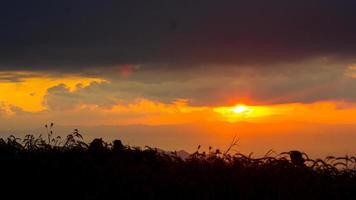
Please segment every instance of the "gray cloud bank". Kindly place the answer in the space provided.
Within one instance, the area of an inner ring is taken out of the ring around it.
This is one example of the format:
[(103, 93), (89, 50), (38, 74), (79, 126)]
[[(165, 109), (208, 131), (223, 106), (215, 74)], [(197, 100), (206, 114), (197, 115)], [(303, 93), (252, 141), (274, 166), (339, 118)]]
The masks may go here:
[[(216, 105), (224, 103), (233, 103), (242, 97), (247, 97), (255, 100), (259, 103), (310, 102), (321, 100), (355, 100), (356, 79), (345, 75), (348, 66), (356, 62), (356, 2), (331, 0), (267, 1), (259, 0), (243, 1), (183, 0), (175, 1), (159, 0), (155, 1), (123, 0), (95, 1), (97, 0), (57, 1), (40, 0), (36, 1), (14, 0), (2, 2), (0, 9), (0, 71), (12, 70), (43, 71), (51, 71), (50, 76), (60, 76), (66, 73), (72, 73), (92, 77), (102, 77), (111, 83), (96, 83), (71, 93), (64, 84), (49, 89), (44, 102), (50, 109), (71, 109), (79, 104), (86, 103), (109, 107), (120, 101), (124, 102), (137, 98), (146, 98), (166, 102), (170, 102), (180, 98), (188, 99), (192, 105)], [(0, 81), (18, 82), (31, 75), (25, 74), (14, 74), (3, 72), (0, 76)]]
[[(40, 69), (59, 71), (71, 71), (91, 67), (99, 67), (126, 64), (151, 64), (151, 66), (163, 66), (171, 70), (186, 67), (195, 67), (199, 65), (221, 64), (240, 65), (240, 64), (257, 65), (280, 62), (290, 62), (320, 56), (334, 56), (341, 59), (354, 59), (356, 40), (356, 11), (356, 1), (323, 0), (311, 1), (302, 0), (296, 1), (265, 1), (261, 0), (243, 1), (214, 1), (210, 0), (198, 1), (181, 0), (177, 1), (112, 0), (104, 1), (89, 0), (37, 1), (13, 0), (3, 2), (0, 11), (0, 56), (0, 70), (23, 69), (29, 70)], [(161, 62), (164, 65), (154, 65)]]
[[(147, 73), (138, 71), (133, 73), (132, 77), (128, 78), (115, 78), (120, 76), (114, 73), (110, 73), (106, 76), (111, 82), (93, 83), (85, 87), (79, 87), (74, 91), (70, 91), (64, 84), (49, 88), (45, 100), (45, 104), (48, 108), (58, 110), (67, 109), (71, 109), (81, 104), (92, 104), (107, 108), (115, 105), (119, 102), (124, 104), (129, 103), (138, 98), (144, 98), (167, 103), (171, 103), (178, 99), (187, 99), (190, 105), (205, 106), (231, 105), (248, 100), (254, 104), (267, 104), (300, 102), (307, 103), (326, 100), (339, 100), (352, 102), (356, 100), (356, 96), (354, 92), (356, 89), (356, 78), (351, 77), (346, 74), (344, 68), (336, 64), (316, 61), (311, 61), (301, 64), (304, 66), (297, 69), (291, 70), (279, 70), (275, 72), (270, 72), (263, 70), (251, 70), (250, 68), (235, 70), (230, 69), (226, 72), (220, 72), (212, 69), (208, 70), (204, 69), (193, 69), (188, 72), (184, 72), (166, 73), (163, 77), (172, 77), (167, 80), (162, 80), (154, 73)], [(290, 68), (298, 68), (295, 66), (290, 66)]]

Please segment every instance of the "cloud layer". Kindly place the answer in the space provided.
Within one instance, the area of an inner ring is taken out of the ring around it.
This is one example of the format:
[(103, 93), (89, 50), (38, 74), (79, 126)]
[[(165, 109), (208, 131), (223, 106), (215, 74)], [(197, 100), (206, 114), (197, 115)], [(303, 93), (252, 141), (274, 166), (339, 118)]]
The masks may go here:
[[(36, 1), (15, 0), (4, 2), (0, 9), (0, 84), (4, 83), (2, 88), (9, 88), (5, 83), (18, 83), (24, 86), (31, 77), (51, 79), (64, 79), (43, 89), (43, 106), (51, 110), (69, 110), (83, 104), (95, 105), (104, 108), (109, 108), (119, 103), (126, 104), (141, 98), (169, 104), (179, 99), (186, 99), (191, 106), (210, 106), (231, 105), (237, 102), (245, 102), (253, 104), (271, 104), (297, 102), (307, 103), (326, 100), (355, 101), (356, 83), (354, 65), (356, 61), (356, 16), (355, 12), (356, 2), (352, 1), (321, 0), (313, 1), (264, 1), (260, 0), (244, 1), (223, 1), (217, 2), (212, 0), (196, 1), (166, 1), (110, 0), (103, 2), (92, 0), (64, 1)], [(96, 78), (107, 81), (89, 83), (71, 90), (65, 80), (69, 76), (91, 79)], [(27, 86), (26, 98), (31, 98), (39, 93)]]
[(352, 1), (323, 0), (311, 1), (302, 0), (296, 1), (265, 1), (261, 0), (243, 1), (214, 1), (210, 0), (200, 1), (141, 1), (137, 0), (127, 1), (122, 0), (118, 1), (110, 0), (105, 2), (90, 0), (68, 1), (35, 1), (15, 0), (4, 2), (0, 9), (0, 22), (2, 29), (0, 36), (0, 69), (48, 69), (56, 71), (71, 71), (91, 67), (113, 66), (123, 64), (139, 64), (154, 67), (172, 68), (197, 67), (201, 65), (223, 64), (236, 65), (245, 64), (263, 66), (273, 63), (290, 62), (321, 56), (333, 56), (344, 59), (354, 59), (356, 40), (355, 12), (356, 2)]

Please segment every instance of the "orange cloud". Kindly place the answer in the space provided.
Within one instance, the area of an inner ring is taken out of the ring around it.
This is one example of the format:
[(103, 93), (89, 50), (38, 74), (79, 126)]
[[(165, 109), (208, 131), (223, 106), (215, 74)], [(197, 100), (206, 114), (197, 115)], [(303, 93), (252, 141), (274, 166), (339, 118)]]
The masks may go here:
[[(44, 110), (43, 102), (43, 98), (45, 95), (48, 88), (55, 86), (59, 84), (65, 84), (71, 90), (75, 90), (78, 85), (86, 86), (95, 81), (100, 82), (105, 81), (98, 78), (91, 78), (83, 77), (75, 75), (71, 75), (56, 77), (49, 76), (45, 74), (41, 73), (35, 73), (23, 71), (18, 71), (14, 72), (1, 72), (0, 75), (3, 81), (0, 82), (0, 102), (13, 105), (18, 107), (26, 111), (34, 112)], [(21, 77), (15, 81), (11, 80), (17, 77)]]

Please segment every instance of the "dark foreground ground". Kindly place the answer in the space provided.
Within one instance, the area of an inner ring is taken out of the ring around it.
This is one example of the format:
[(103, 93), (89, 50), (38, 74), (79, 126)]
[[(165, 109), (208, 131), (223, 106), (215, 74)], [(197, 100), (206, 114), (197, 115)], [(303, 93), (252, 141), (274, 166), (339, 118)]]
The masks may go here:
[(89, 144), (84, 143), (79, 133), (75, 131), (65, 139), (53, 138), (50, 132), (46, 138), (35, 138), (29, 135), (22, 139), (11, 137), (0, 140), (0, 149), (1, 195), (6, 199), (80, 199), (233, 199), (356, 199), (356, 171), (354, 167), (355, 157), (336, 158), (330, 157), (325, 160), (310, 160), (305, 155), (295, 151), (289, 152), (274, 156), (267, 155), (259, 159), (239, 154), (230, 154), (212, 149), (205, 153), (197, 151), (188, 158), (184, 160), (174, 153), (162, 153), (148, 147), (142, 149), (124, 146), (118, 141), (108, 144), (98, 138)]

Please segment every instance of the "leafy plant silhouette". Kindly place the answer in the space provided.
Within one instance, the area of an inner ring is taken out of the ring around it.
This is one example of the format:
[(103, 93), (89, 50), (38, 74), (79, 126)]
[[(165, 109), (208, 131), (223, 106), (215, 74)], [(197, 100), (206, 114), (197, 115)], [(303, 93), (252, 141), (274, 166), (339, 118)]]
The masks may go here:
[(254, 158), (252, 154), (246, 155), (237, 152), (231, 153), (239, 140), (235, 137), (227, 150), (223, 151), (209, 147), (207, 152), (201, 150), (201, 146), (187, 158), (180, 157), (177, 152), (163, 152), (148, 146), (143, 148), (124, 145), (120, 140), (115, 140), (111, 143), (106, 143), (100, 137), (87, 144), (77, 128), (65, 138), (54, 137), (53, 122), (49, 125), (45, 125), (47, 137), (27, 135), (22, 139), (12, 135), (5, 139), (0, 139), (0, 169), (3, 173), (1, 182), (6, 183), (3, 189), (3, 196), (23, 195), (22, 198), (34, 197), (38, 199), (42, 197), (63, 199), (67, 198), (86, 199), (128, 198), (163, 199), (327, 199), (356, 199), (356, 158), (352, 156), (338, 157), (329, 156), (325, 159), (310, 159), (305, 153), (297, 151), (291, 151), (278, 154), (270, 150), (262, 158)]

